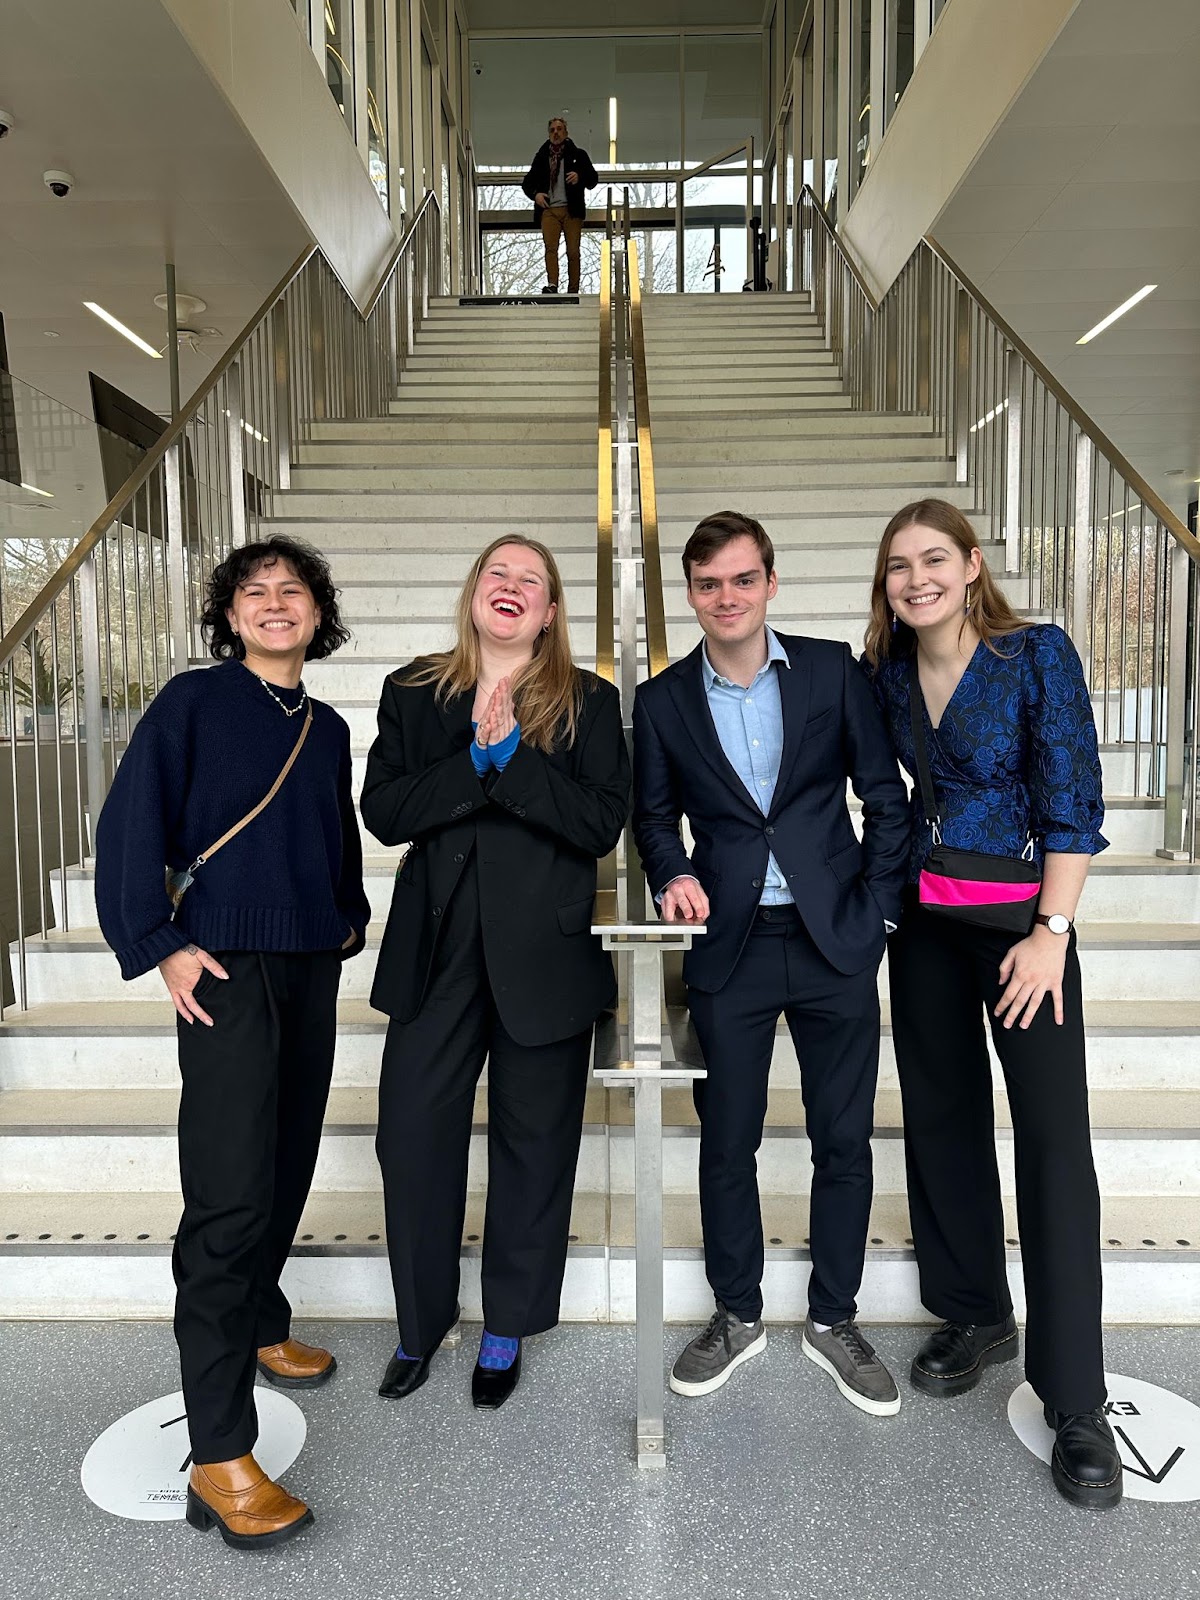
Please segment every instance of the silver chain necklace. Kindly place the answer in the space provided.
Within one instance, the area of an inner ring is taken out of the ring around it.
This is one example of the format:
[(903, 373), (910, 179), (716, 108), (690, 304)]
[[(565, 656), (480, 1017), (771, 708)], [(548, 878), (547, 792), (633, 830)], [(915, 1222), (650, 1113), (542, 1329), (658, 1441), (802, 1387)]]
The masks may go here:
[(302, 698), (296, 707), (290, 709), (274, 691), (269, 683), (251, 669), (250, 670), (275, 702), (280, 706), (286, 717), (291, 718), (304, 709), (308, 699), (307, 691), (304, 687), (302, 681), (300, 686), (303, 691)]

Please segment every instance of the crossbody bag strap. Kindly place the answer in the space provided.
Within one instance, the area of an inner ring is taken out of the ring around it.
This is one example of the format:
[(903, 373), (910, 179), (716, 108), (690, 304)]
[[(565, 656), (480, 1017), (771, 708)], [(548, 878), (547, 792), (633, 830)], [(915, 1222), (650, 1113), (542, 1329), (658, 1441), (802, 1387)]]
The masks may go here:
[(301, 733), (284, 766), (268, 792), (258, 804), (215, 842), (198, 856), (195, 865), (203, 864), (229, 842), (259, 815), (263, 812), (276, 796), (300, 754), (313, 720), (312, 703), (310, 699)]
[(924, 727), (925, 705), (919, 681), (917, 659), (915, 653), (909, 659), (909, 697), (913, 744), (917, 767), (918, 781), (927, 823), (940, 835), (940, 819), (928, 756)]

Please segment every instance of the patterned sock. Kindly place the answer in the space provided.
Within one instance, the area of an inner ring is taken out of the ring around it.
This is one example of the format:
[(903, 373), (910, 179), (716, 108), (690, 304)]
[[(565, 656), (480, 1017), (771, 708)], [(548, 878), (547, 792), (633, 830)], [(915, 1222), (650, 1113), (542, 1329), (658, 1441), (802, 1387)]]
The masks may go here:
[(413, 1361), (418, 1360), (421, 1358), (409, 1356), (403, 1348), (402, 1342), (397, 1344), (395, 1353), (396, 1359), (404, 1361)]
[(484, 1328), (478, 1360), (478, 1365), (487, 1370), (503, 1371), (509, 1369), (515, 1360), (519, 1349), (520, 1342), (519, 1338), (506, 1338), (493, 1335)]

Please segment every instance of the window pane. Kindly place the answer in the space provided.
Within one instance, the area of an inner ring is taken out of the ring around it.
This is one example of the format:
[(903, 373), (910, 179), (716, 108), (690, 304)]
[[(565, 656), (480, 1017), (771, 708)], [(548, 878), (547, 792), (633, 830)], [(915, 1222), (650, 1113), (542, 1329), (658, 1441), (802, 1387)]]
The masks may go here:
[(871, 111), (870, 98), (871, 14), (871, 0), (860, 0), (859, 48), (857, 53), (858, 81), (854, 88), (854, 113), (852, 132), (856, 189), (865, 176), (871, 159), (870, 136)]
[(825, 202), (832, 218), (836, 218), (838, 210), (838, 76), (840, 42), (838, 28), (839, 0), (824, 0), (826, 7), (826, 41), (824, 99), (824, 129), (825, 165), (824, 186)]
[(325, 0), (326, 62), (327, 83), (351, 130), (354, 124), (352, 7), (351, 0)]
[(386, 94), (384, 89), (385, 75), (385, 0), (367, 0), (366, 29), (368, 143), (368, 162), (369, 174), (385, 210), (389, 205), (388, 182), (388, 143)]
[(686, 36), (684, 43), (684, 67), (685, 165), (696, 166), (752, 135), (758, 141), (762, 124), (762, 45), (758, 35)]

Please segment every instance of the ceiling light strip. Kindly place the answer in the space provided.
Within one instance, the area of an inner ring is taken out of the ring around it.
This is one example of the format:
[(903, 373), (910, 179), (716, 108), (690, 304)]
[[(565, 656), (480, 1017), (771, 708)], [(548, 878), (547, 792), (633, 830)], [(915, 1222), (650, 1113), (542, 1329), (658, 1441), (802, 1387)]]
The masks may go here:
[(1086, 345), (1111, 326), (1121, 317), (1156, 290), (1157, 284), (1147, 284), (1124, 302), (1075, 342), (1080, 346)]
[(107, 310), (95, 302), (83, 302), (86, 308), (153, 359), (161, 359), (161, 353), (146, 342)]

